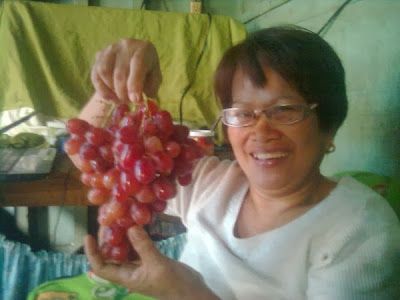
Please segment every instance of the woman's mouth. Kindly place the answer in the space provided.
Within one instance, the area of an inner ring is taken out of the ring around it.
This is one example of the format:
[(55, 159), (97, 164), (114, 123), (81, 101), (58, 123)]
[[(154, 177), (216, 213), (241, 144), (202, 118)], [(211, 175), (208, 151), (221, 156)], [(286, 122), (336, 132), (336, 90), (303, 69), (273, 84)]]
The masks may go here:
[(253, 153), (252, 156), (254, 158), (257, 160), (263, 160), (276, 159), (285, 157), (289, 154), (286, 152), (273, 152), (269, 153)]
[(251, 156), (254, 160), (255, 163), (259, 166), (263, 168), (268, 167), (268, 168), (272, 167), (276, 167), (282, 164), (286, 159), (289, 155), (289, 152), (275, 151), (277, 152), (264, 152), (252, 153)]

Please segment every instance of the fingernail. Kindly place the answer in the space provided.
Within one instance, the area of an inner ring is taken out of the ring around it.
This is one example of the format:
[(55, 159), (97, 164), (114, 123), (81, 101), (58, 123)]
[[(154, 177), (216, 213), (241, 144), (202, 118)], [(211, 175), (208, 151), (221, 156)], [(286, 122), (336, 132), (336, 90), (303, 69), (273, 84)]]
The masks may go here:
[(139, 94), (135, 92), (131, 92), (129, 95), (129, 100), (134, 103), (139, 103), (143, 102), (142, 96)]
[(129, 100), (132, 102), (136, 103), (137, 101), (137, 93), (133, 93), (132, 91), (129, 95)]

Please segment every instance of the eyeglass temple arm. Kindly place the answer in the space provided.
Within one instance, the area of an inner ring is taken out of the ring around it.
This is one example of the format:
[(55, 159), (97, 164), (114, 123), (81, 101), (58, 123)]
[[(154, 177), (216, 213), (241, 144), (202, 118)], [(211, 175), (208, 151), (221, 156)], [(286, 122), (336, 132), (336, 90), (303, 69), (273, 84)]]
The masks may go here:
[(213, 133), (218, 124), (221, 119), (221, 116), (218, 117), (218, 118), (214, 123), (211, 129), (211, 130)]

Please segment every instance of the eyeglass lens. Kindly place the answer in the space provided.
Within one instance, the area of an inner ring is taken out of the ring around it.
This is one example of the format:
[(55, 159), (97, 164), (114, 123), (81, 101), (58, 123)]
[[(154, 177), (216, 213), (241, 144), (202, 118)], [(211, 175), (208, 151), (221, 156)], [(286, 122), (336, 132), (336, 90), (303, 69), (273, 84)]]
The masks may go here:
[(261, 113), (265, 114), (268, 120), (273, 123), (282, 124), (291, 124), (300, 121), (304, 118), (306, 113), (309, 109), (308, 107), (301, 105), (287, 105), (285, 106), (277, 106), (269, 108), (265, 110), (260, 111), (256, 111), (247, 109), (236, 108), (226, 109), (223, 112), (222, 118), (224, 123), (229, 126), (245, 126), (253, 124), (256, 119), (257, 115)]

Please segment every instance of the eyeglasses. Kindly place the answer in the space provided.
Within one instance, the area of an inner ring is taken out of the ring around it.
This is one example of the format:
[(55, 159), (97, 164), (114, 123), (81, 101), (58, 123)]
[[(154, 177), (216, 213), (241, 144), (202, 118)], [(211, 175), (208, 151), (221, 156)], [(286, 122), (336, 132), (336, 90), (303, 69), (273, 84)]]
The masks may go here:
[(262, 110), (254, 110), (242, 108), (230, 108), (222, 110), (220, 118), (225, 125), (233, 127), (243, 127), (253, 125), (261, 114), (264, 114), (269, 122), (273, 124), (283, 125), (287, 125), (294, 124), (303, 120), (308, 116), (310, 112), (318, 106), (317, 102), (309, 105), (298, 104), (300, 105), (279, 105), (275, 106)]

